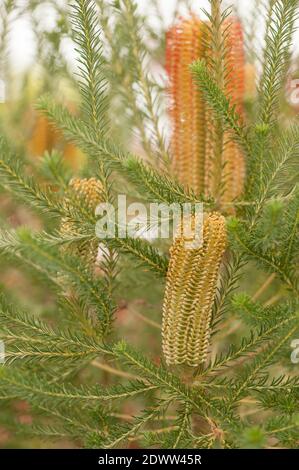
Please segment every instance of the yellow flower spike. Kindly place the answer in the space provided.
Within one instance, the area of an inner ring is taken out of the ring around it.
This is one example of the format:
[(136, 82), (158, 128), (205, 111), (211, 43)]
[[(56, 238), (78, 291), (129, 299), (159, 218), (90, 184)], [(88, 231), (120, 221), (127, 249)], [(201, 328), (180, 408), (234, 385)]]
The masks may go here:
[[(73, 200), (89, 209), (89, 210), (94, 212), (97, 206), (100, 202), (104, 202), (105, 198), (104, 199), (103, 187), (101, 182), (95, 178), (84, 179), (74, 178), (69, 183), (69, 194), (66, 194), (65, 203), (71, 205)], [(97, 258), (98, 252), (98, 242), (96, 241), (90, 244), (90, 242), (86, 243), (85, 242), (81, 243), (75, 247), (73, 252), (92, 264), (94, 264)], [(62, 235), (70, 235), (76, 232), (76, 225), (68, 220), (64, 218), (61, 223), (60, 231)]]
[(89, 207), (91, 210), (95, 210), (97, 205), (103, 200), (103, 187), (101, 182), (95, 178), (91, 178), (87, 179), (87, 178), (82, 179), (78, 178), (73, 178), (69, 184), (70, 189), (72, 193), (78, 200), (78, 201), (83, 200), (85, 205)]
[(212, 213), (205, 216), (203, 227), (203, 239), (201, 245), (193, 247), (186, 243), (186, 239), (180, 230), (175, 238), (170, 251), (170, 261), (167, 276), (163, 309), (162, 344), (163, 351), (167, 365), (176, 365), (183, 364), (195, 367), (206, 361), (209, 343), (212, 309), (215, 297), (221, 262), (227, 243), (227, 237), (224, 217), (218, 213)]

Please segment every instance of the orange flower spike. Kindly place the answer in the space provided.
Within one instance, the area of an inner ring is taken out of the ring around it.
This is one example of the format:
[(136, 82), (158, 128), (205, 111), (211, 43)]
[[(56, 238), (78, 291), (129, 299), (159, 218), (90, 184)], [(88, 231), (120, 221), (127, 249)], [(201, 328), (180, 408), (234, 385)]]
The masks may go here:
[(226, 22), (229, 24), (224, 26), (229, 28), (228, 41), (227, 47), (228, 51), (227, 56), (227, 66), (229, 71), (227, 91), (233, 104), (235, 104), (238, 112), (242, 115), (244, 114), (243, 103), (245, 92), (245, 54), (243, 44), (244, 43), (243, 36), (243, 31), (241, 23), (236, 18), (232, 18)]
[(194, 87), (189, 65), (196, 59), (203, 56), (203, 23), (198, 19), (193, 17), (175, 26), (167, 33), (166, 43), (166, 67), (169, 79), (170, 115), (173, 128), (171, 147), (173, 171), (183, 184), (192, 186), (197, 192), (201, 192), (203, 188), (204, 144), (204, 112), (203, 101), (198, 90)]
[[(244, 43), (242, 25), (236, 18), (230, 18), (223, 27), (228, 27), (227, 62), (228, 78), (227, 80), (226, 93), (242, 118), (244, 115), (244, 99), (246, 91), (245, 76), (245, 56), (243, 44)], [(225, 145), (223, 154), (224, 168), (224, 189), (222, 202), (231, 202), (241, 194), (243, 189), (245, 174), (245, 163), (243, 154), (239, 146), (231, 140), (230, 135), (227, 131), (225, 134)]]
[(77, 168), (83, 159), (83, 154), (75, 145), (65, 141), (61, 132), (55, 128), (45, 116), (39, 115), (34, 116), (34, 122), (30, 139), (27, 145), (28, 153), (34, 157), (41, 156), (47, 151), (51, 152), (54, 148), (60, 151), (73, 168)]
[[(182, 184), (190, 186), (198, 193), (202, 192), (208, 195), (214, 195), (215, 188), (214, 177), (215, 170), (214, 145), (215, 120), (212, 112), (206, 104), (190, 73), (189, 66), (194, 60), (207, 57), (208, 52), (207, 47), (208, 31), (207, 24), (194, 16), (189, 19), (183, 20), (168, 31), (166, 39), (166, 68), (169, 76), (170, 116), (172, 127), (171, 152), (173, 171)], [(243, 45), (243, 35), (241, 23), (233, 17), (223, 23), (223, 30), (227, 36), (226, 70), (228, 70), (227, 83), (225, 91), (240, 114), (244, 115), (243, 104), (245, 93), (245, 61)], [(242, 153), (237, 144), (231, 141), (230, 135), (227, 131), (224, 136), (223, 160), (224, 168), (222, 178), (223, 194), (220, 198), (221, 202), (230, 202), (241, 194), (244, 181), (245, 166)]]
[(37, 116), (31, 138), (28, 144), (28, 151), (34, 156), (39, 156), (43, 154), (47, 150), (51, 151), (55, 143), (56, 136), (56, 132), (46, 117), (42, 116)]

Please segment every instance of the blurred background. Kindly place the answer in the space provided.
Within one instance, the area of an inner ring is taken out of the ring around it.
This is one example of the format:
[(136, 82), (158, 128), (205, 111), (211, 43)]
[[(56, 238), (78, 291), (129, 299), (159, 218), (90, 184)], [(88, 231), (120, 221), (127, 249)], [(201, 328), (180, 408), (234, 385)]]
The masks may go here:
[[(9, 53), (11, 65), (16, 72), (24, 71), (29, 67), (34, 66), (38, 47), (32, 26), (33, 19), (28, 15), (18, 15), (16, 10), (12, 15), (16, 17), (10, 29), (9, 38)], [(170, 26), (179, 3), (181, 3), (179, 10), (181, 14), (191, 9), (201, 15), (201, 8), (207, 9), (210, 6), (208, 0), (192, 0), (181, 2), (177, 2), (177, 0), (158, 0), (153, 2), (146, 0), (135, 0), (140, 12), (148, 17), (151, 24), (159, 30), (160, 20), (157, 19), (157, 12), (161, 17), (165, 27)], [(55, 7), (63, 8), (68, 3), (64, 0), (56, 0), (52, 1), (44, 1), (36, 2), (37, 7), (35, 13), (37, 23), (40, 30), (49, 31), (53, 30), (57, 17), (57, 11)], [(254, 12), (256, 15), (256, 28), (255, 33), (260, 40), (260, 47), (262, 47), (262, 41), (264, 29), (264, 23), (262, 15), (255, 10), (257, 3), (263, 4), (267, 5), (267, 0), (258, 2), (245, 0), (228, 0), (223, 3), (227, 6), (234, 6), (242, 17), (249, 18)], [(72, 46), (68, 40), (64, 39), (61, 45), (63, 51), (68, 61), (72, 64), (74, 57), (74, 52)], [(20, 9), (26, 5), (27, 0), (21, 0), (13, 2)], [(295, 47), (299, 49), (299, 43), (295, 40)], [(299, 40), (299, 32), (297, 37)]]

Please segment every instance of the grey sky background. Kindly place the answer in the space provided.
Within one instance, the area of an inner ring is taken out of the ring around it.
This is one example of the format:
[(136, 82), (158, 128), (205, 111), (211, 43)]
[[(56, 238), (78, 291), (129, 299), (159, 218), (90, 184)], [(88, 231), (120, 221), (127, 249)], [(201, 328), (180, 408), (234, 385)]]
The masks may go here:
[[(35, 44), (33, 34), (31, 30), (29, 18), (23, 18), (14, 22), (10, 36), (10, 57), (13, 68), (17, 73), (34, 64)], [(251, 0), (224, 0), (225, 6), (233, 5), (237, 10), (243, 19), (247, 22), (250, 20), (255, 1)], [(49, 30), (54, 23), (53, 10), (47, 6), (47, 0), (40, 0), (39, 20), (42, 28)], [(171, 24), (175, 4), (175, 0), (158, 0), (157, 4), (166, 25)], [(154, 23), (155, 21), (155, 11), (151, 8), (149, 0), (136, 0), (141, 11), (151, 16)], [(263, 19), (262, 12), (255, 12), (257, 21), (255, 28), (256, 33), (262, 43), (263, 33)], [(199, 12), (203, 8), (208, 8), (209, 4), (208, 0), (188, 0), (195, 12)], [(75, 57), (72, 44), (66, 41), (64, 45), (64, 52), (69, 58), (71, 62)], [(299, 51), (299, 33), (297, 33), (294, 40), (294, 50)], [(64, 4), (70, 0), (56, 0), (58, 4)], [(18, 0), (19, 4), (27, 0)], [(267, 0), (263, 2), (267, 5)]]
[[(30, 26), (30, 22), (29, 18), (22, 18), (14, 22), (10, 35), (10, 57), (14, 70), (18, 72), (23, 70), (34, 63), (35, 44), (33, 35)], [(159, 0), (158, 5), (159, 9), (163, 16), (165, 24), (170, 24), (172, 19), (175, 4), (175, 0)], [(44, 0), (44, 9), (41, 0), (40, 20), (42, 28), (51, 29), (54, 19), (52, 9), (46, 6), (47, 2)], [(227, 2), (229, 4), (237, 4), (241, 13), (249, 16), (252, 2), (247, 0), (232, 0)], [(147, 0), (136, 0), (141, 11), (151, 15), (155, 22), (155, 12), (151, 9)], [(196, 11), (200, 12), (201, 8), (208, 8), (208, 0), (191, 0), (192, 8)], [(71, 45), (66, 43), (65, 46), (65, 53), (70, 56), (70, 60), (72, 60), (73, 51)], [(65, 0), (56, 0), (58, 4), (63, 4)], [(25, 0), (19, 0), (20, 3)]]

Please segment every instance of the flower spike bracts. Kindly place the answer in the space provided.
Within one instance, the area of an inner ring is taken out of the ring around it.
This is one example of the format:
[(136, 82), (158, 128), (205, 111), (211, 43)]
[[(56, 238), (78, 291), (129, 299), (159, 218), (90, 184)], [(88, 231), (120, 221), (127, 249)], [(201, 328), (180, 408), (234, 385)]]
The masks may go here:
[(174, 173), (182, 183), (191, 187), (201, 193), (204, 187), (204, 161), (206, 132), (205, 119), (205, 109), (203, 99), (200, 91), (193, 83), (192, 77), (188, 66), (198, 58), (204, 56), (204, 36), (206, 29), (203, 22), (193, 16), (191, 19), (183, 21), (168, 31), (166, 39), (166, 67), (169, 78), (170, 115), (172, 127), (171, 154)]
[[(169, 112), (172, 128), (172, 134), (170, 148), (173, 172), (182, 184), (189, 186), (197, 193), (202, 193), (216, 197), (219, 192), (218, 199), (222, 202), (231, 202), (241, 194), (243, 187), (245, 172), (245, 165), (242, 152), (228, 132), (224, 131), (221, 161), (215, 157), (217, 151), (215, 141), (216, 124), (213, 113), (207, 104), (191, 75), (190, 68), (191, 63), (198, 59), (205, 59), (208, 65), (211, 58), (212, 50), (209, 46), (209, 23), (202, 21), (193, 15), (190, 19), (183, 20), (171, 28), (166, 37), (166, 67), (169, 79)], [(225, 48), (225, 70), (224, 91), (241, 116), (244, 115), (243, 104), (245, 93), (245, 58), (243, 46), (243, 35), (241, 23), (234, 17), (230, 17), (222, 24)], [(219, 183), (215, 175), (219, 174), (221, 170), (221, 191), (218, 190)], [(220, 171), (217, 165), (221, 167)]]
[[(84, 207), (89, 211), (95, 212), (97, 205), (105, 200), (103, 192), (103, 187), (101, 182), (95, 178), (82, 178), (84, 179), (76, 178), (72, 178), (69, 184), (69, 191), (65, 198), (65, 204), (70, 206), (73, 204)], [(96, 241), (89, 245), (82, 241), (77, 247), (76, 245), (75, 253), (92, 264), (95, 263), (98, 253), (98, 242)], [(77, 231), (75, 224), (66, 219), (63, 219), (61, 225), (60, 230), (62, 234), (69, 235)]]
[(162, 347), (165, 358), (168, 365), (176, 365), (183, 364), (195, 367), (202, 363), (206, 360), (209, 344), (212, 309), (215, 297), (221, 262), (226, 247), (227, 237), (224, 217), (217, 213), (206, 214), (203, 225), (203, 239), (201, 244), (192, 248), (179, 230), (170, 251), (170, 262), (167, 277), (163, 309)]

